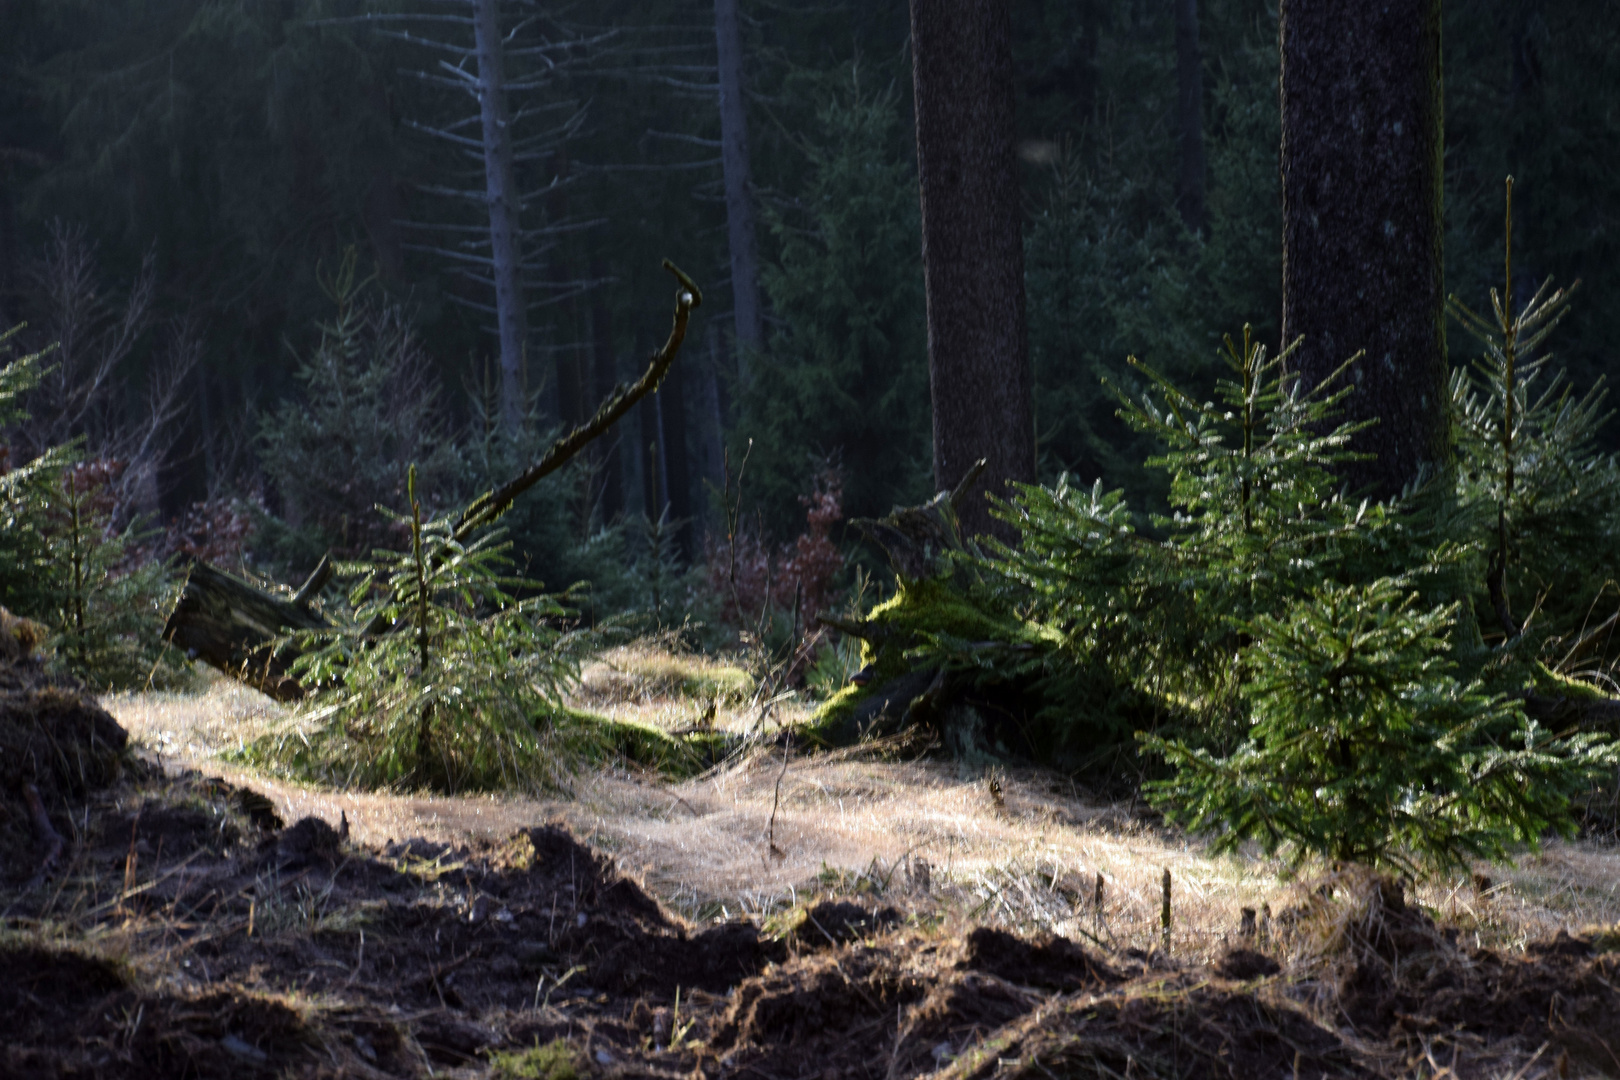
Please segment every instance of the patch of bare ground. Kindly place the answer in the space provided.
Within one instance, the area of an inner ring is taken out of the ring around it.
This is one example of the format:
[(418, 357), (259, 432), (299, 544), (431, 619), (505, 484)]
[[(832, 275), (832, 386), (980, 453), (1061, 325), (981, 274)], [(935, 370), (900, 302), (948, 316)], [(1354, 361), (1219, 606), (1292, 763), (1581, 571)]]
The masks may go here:
[[(579, 777), (573, 800), (448, 799), (335, 792), (275, 782), (224, 766), (217, 756), (274, 715), (222, 685), (207, 700), (136, 696), (107, 705), (168, 768), (121, 781), (72, 811), (73, 861), (44, 888), (2, 895), (0, 1015), (18, 1014), (20, 1075), (554, 1075), (561, 1062), (583, 1075), (745, 1077), (1219, 1077), (1292, 1076), (1531, 1077), (1620, 1075), (1616, 933), (1582, 927), (1620, 921), (1620, 856), (1594, 844), (1558, 844), (1486, 877), (1407, 892), (1373, 878), (1287, 880), (1280, 865), (1255, 855), (1217, 859), (1129, 806), (1104, 806), (1044, 772), (1007, 770), (989, 779), (941, 762), (883, 760), (883, 754), (802, 757), (773, 744), (696, 779), (673, 785), (622, 768)], [(1164, 868), (1173, 880), (1169, 946), (1160, 922)]]

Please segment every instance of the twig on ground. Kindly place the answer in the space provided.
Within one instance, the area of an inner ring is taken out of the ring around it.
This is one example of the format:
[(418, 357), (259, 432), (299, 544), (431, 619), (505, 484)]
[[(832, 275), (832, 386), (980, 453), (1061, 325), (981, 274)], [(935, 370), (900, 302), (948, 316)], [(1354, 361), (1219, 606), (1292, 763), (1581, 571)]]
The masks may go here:
[(769, 855), (779, 860), (784, 859), (786, 854), (774, 843), (774, 828), (780, 801), (780, 789), (787, 770), (791, 749), (790, 744), (784, 739), (782, 767), (776, 780), (772, 811), (768, 826), (767, 838)]

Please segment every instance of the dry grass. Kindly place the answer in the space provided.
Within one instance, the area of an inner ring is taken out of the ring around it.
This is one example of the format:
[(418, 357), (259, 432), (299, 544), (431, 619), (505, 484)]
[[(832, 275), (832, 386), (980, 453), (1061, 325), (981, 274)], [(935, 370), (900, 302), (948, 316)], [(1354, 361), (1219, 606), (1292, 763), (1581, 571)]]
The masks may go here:
[[(278, 719), (280, 709), (252, 692), (221, 681), (199, 695), (124, 695), (105, 703), (137, 740), (172, 764), (196, 767), (257, 788), (273, 799), (288, 822), (311, 813), (333, 822), (346, 813), (358, 841), (375, 844), (415, 835), (450, 842), (503, 838), (519, 828), (560, 819), (688, 916), (706, 918), (746, 911), (766, 917), (815, 893), (862, 892), (905, 897), (904, 907), (1020, 928), (1046, 927), (1078, 939), (1093, 936), (1118, 947), (1156, 948), (1160, 943), (1161, 871), (1173, 873), (1172, 950), (1188, 957), (1214, 955), (1237, 932), (1243, 907), (1281, 911), (1304, 896), (1279, 862), (1253, 853), (1215, 859), (1198, 843), (1122, 806), (1100, 805), (1046, 773), (1013, 771), (998, 774), (999, 798), (985, 778), (944, 762), (860, 760), (834, 755), (792, 759), (784, 775), (780, 750), (768, 750), (698, 779), (670, 785), (617, 769), (581, 777), (572, 801), (490, 797), (448, 798), (367, 794), (295, 785), (248, 773), (218, 759)], [(1511, 948), (1567, 928), (1620, 922), (1620, 849), (1584, 843), (1555, 843), (1509, 867), (1482, 867), (1492, 882), (1433, 883), (1420, 890), (1418, 899), (1488, 945)], [(690, 697), (639, 692), (595, 709), (667, 727), (685, 726), (701, 705)], [(602, 683), (656, 665), (623, 651), (603, 667)], [(757, 716), (736, 705), (721, 710), (721, 726), (750, 724)], [(781, 777), (772, 856), (765, 843)], [(1103, 879), (1102, 905), (1094, 904), (1097, 875)]]
[(672, 731), (711, 723), (721, 730), (745, 732), (758, 720), (759, 710), (753, 703), (756, 682), (735, 664), (697, 654), (676, 654), (644, 642), (611, 649), (585, 667), (575, 696), (577, 704), (614, 719), (642, 723)]

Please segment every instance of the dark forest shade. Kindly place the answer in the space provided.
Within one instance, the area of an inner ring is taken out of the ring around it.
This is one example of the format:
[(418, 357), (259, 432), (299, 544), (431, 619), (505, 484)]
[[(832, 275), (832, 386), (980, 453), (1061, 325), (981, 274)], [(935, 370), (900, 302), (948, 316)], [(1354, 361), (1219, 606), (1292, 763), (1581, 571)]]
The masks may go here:
[(1282, 334), (1285, 342), (1303, 337), (1296, 364), (1309, 385), (1316, 385), (1358, 350), (1366, 350), (1353, 375), (1357, 388), (1345, 406), (1348, 419), (1377, 419), (1355, 446), (1378, 457), (1345, 470), (1350, 485), (1388, 496), (1447, 455), (1442, 219), (1441, 6), (1439, 0), (1283, 0), (1280, 11), (1282, 133), (1281, 162), (1284, 229)]
[(1015, 155), (1014, 99), (1009, 9), (1004, 0), (911, 0), (915, 103), (927, 314), (935, 485), (952, 489), (978, 458), (988, 459), (988, 469), (962, 507), (962, 525), (969, 534), (988, 532), (993, 524), (983, 492), (1004, 493), (1006, 480), (1035, 481), (1036, 461), (1024, 303), (1023, 252)]
[(1180, 173), (1177, 189), (1177, 202), (1183, 221), (1191, 231), (1202, 232), (1206, 226), (1206, 158), (1203, 129), (1203, 106), (1202, 61), (1199, 41), (1198, 0), (1175, 0), (1178, 91), (1178, 113), (1180, 144)]
[(737, 0), (715, 0), (715, 11), (721, 147), (734, 311), (735, 341), (739, 375), (745, 382), (748, 375), (747, 364), (763, 345), (764, 337), (751, 184), (751, 169)]

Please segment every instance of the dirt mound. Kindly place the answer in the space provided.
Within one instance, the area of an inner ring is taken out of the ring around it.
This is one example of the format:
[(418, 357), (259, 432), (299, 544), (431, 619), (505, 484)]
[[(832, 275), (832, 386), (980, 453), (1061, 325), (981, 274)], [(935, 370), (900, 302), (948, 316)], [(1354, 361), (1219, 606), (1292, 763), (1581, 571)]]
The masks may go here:
[(191, 997), (141, 992), (115, 965), (66, 950), (0, 947), (0, 1015), (7, 1017), (7, 1036), (0, 1054), (0, 1073), (9, 1076), (83, 1075), (114, 1080), (168, 1076), (276, 1076), (299, 1064), (313, 1070), (312, 1040), (297, 1014), (283, 1004), (246, 995), (216, 992)]
[[(803, 1075), (802, 1065), (809, 1061), (843, 1076), (913, 1076), (930, 1070), (1048, 1000), (1050, 993), (1104, 988), (1123, 976), (1067, 939), (1047, 934), (1031, 941), (1001, 930), (979, 927), (955, 943), (940, 943), (902, 932), (802, 955), (738, 986), (709, 1043), (725, 1065), (747, 1065), (752, 1071), (779, 1076)], [(872, 915), (854, 904), (845, 904), (868, 919)]]
[(837, 900), (824, 900), (804, 910), (803, 919), (791, 932), (795, 942), (800, 948), (813, 950), (850, 942), (897, 926), (901, 920), (899, 914), (892, 906), (874, 910), (849, 901)]
[(1068, 939), (1048, 934), (1032, 941), (998, 929), (978, 927), (966, 936), (956, 968), (987, 972), (1017, 985), (1067, 992), (1096, 987), (1107, 983), (1120, 981), (1121, 975)]
[[(1104, 1075), (1151, 1077), (1362, 1076), (1450, 1040), (1523, 1062), (1544, 1042), (1598, 1073), (1613, 1067), (1606, 1048), (1620, 1045), (1620, 959), (1568, 934), (1511, 957), (1461, 947), (1387, 880), (1342, 881), (1276, 922), (1290, 956), (1307, 956), (1283, 972), (1266, 952), (1236, 947), (1210, 966), (1127, 950), (1104, 957), (1059, 936), (971, 926), (956, 938), (923, 929), (932, 921), (835, 898), (811, 905), (802, 923), (776, 941), (749, 921), (692, 925), (670, 913), (606, 858), (557, 825), (529, 827), (498, 844), (450, 845), (413, 840), (370, 851), (350, 845), (340, 822), (307, 818), (281, 829), (250, 793), (215, 780), (129, 769), (119, 784), (87, 792), (61, 891), (0, 889), (0, 1015), (7, 1023), (0, 1076), (73, 1075), (129, 1080), (177, 1076), (422, 1076), (448, 1066), (473, 1077), (505, 1055), (553, 1045), (582, 1075), (872, 1078)], [(129, 964), (101, 960), (92, 945), (112, 932)]]
[(953, 1080), (980, 1080), (991, 1075), (1009, 1080), (1049, 1080), (1053, 1076), (1124, 1076), (1186, 1080), (1249, 1080), (1256, 1077), (1369, 1077), (1376, 1075), (1358, 1062), (1340, 1039), (1292, 1005), (1175, 979), (1136, 981), (1118, 997), (1066, 999), (1003, 1028), (992, 1040), (961, 1053), (941, 1076)]
[(1271, 957), (1251, 949), (1243, 948), (1237, 948), (1227, 951), (1216, 965), (1216, 970), (1222, 977), (1238, 981), (1245, 981), (1275, 975), (1281, 970), (1280, 964)]
[(1442, 1032), (1467, 1032), (1495, 1040), (1517, 1039), (1531, 1050), (1545, 1042), (1568, 1052), (1575, 1059), (1603, 1071), (1617, 1067), (1609, 1048), (1620, 1046), (1620, 954), (1596, 955), (1591, 943), (1562, 931), (1551, 941), (1529, 944), (1523, 957), (1505, 956), (1492, 950), (1467, 948), (1406, 902), (1400, 883), (1378, 878), (1364, 888), (1346, 931), (1337, 1001), (1345, 1018), (1364, 1035), (1401, 1042)]
[(118, 778), (128, 735), (75, 680), (47, 672), (43, 660), (33, 652), (43, 633), (37, 626), (0, 608), (0, 880), (21, 881), (35, 875), (52, 850), (51, 830), (60, 836), (71, 835), (66, 808)]

